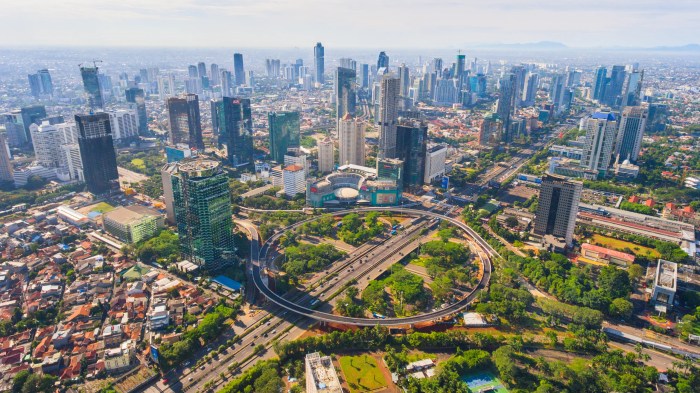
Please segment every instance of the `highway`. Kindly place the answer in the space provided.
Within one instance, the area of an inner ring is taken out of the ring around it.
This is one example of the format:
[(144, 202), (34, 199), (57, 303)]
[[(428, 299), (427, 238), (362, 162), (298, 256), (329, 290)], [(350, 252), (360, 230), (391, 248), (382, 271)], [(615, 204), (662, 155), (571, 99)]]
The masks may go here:
[[(320, 321), (359, 326), (409, 326), (419, 322), (428, 322), (442, 319), (452, 315), (464, 308), (475, 299), (479, 291), (487, 287), (492, 269), (491, 258), (499, 255), (475, 232), (461, 221), (432, 212), (414, 209), (402, 209), (403, 213), (439, 219), (446, 220), (466, 232), (483, 252), (478, 253), (484, 268), (484, 272), (478, 285), (461, 300), (443, 309), (419, 315), (403, 318), (395, 318), (377, 319), (349, 317), (331, 314), (310, 308), (310, 304), (306, 305), (304, 298), (299, 302), (291, 301), (275, 293), (263, 281), (263, 269), (260, 265), (259, 261), (265, 261), (267, 253), (271, 245), (283, 234), (316, 218), (309, 219), (285, 228), (269, 239), (261, 248), (257, 263), (253, 262), (253, 281), (258, 290), (270, 300), (286, 310)], [(391, 246), (379, 251), (373, 258), (380, 261), (394, 254), (396, 248), (402, 248), (413, 240), (406, 233), (400, 233), (395, 237)], [(368, 207), (334, 212), (333, 215), (342, 215), (357, 212), (386, 211), (396, 211), (396, 207)]]

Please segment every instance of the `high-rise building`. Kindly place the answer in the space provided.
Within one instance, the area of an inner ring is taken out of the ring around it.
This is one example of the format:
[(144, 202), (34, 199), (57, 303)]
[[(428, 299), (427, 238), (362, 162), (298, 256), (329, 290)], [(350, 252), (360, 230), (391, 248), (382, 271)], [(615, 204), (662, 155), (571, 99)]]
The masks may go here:
[(379, 134), (379, 146), (378, 157), (383, 158), (396, 158), (396, 132), (398, 113), (397, 102), (400, 88), (399, 84), (400, 80), (389, 73), (382, 77), (380, 84), (380, 96), (377, 120), (380, 129)]
[(172, 97), (167, 100), (167, 104), (169, 115), (170, 128), (169, 143), (173, 145), (184, 143), (188, 144), (192, 148), (196, 148), (202, 151), (204, 150), (198, 96), (195, 94), (188, 94), (183, 97)]
[(314, 78), (317, 83), (322, 85), (325, 82), (324, 77), (324, 47), (319, 41), (314, 48)]
[(404, 163), (402, 160), (393, 158), (377, 158), (377, 178), (381, 180), (387, 179), (396, 181), (397, 187), (402, 188), (403, 187), (404, 167)]
[(46, 168), (59, 168), (65, 166), (65, 155), (62, 148), (63, 144), (67, 143), (63, 134), (56, 125), (51, 125), (48, 121), (44, 121), (39, 125), (33, 123), (30, 127), (33, 148), (35, 155), (34, 159), (40, 165)]
[(361, 64), (360, 67), (360, 81), (359, 83), (361, 88), (365, 89), (369, 87), (370, 73), (368, 64)]
[(551, 235), (561, 238), (564, 238), (566, 245), (570, 247), (572, 243), (577, 213), (583, 184), (578, 181), (573, 181), (563, 176), (545, 174), (542, 179), (539, 198), (538, 206), (535, 218), (534, 232), (540, 236)]
[(586, 140), (582, 153), (581, 166), (593, 171), (598, 171), (599, 176), (604, 176), (610, 165), (612, 156), (614, 143), (618, 124), (614, 114), (610, 112), (597, 112), (585, 120)]
[(233, 68), (234, 74), (234, 81), (236, 86), (241, 86), (246, 84), (246, 79), (243, 60), (243, 55), (240, 53), (234, 53), (233, 57), (234, 69)]
[(21, 110), (14, 110), (0, 115), (0, 125), (4, 125), (6, 133), (6, 139), (8, 144), (11, 148), (18, 147), (24, 147), (27, 143), (32, 141), (27, 139), (27, 135), (25, 132), (21, 114)]
[(336, 95), (336, 118), (339, 119), (343, 118), (347, 114), (348, 114), (354, 117), (356, 104), (356, 73), (354, 70), (346, 68), (338, 67), (335, 73), (335, 82), (334, 86)]
[(605, 90), (608, 82), (607, 73), (607, 67), (601, 66), (596, 69), (594, 84), (593, 95), (593, 99), (602, 102), (605, 96)]
[(398, 69), (398, 71), (400, 82), (400, 88), (399, 95), (402, 97), (408, 97), (408, 93), (410, 84), (410, 80), (409, 69), (405, 64), (401, 64)]
[(136, 110), (138, 117), (138, 127), (140, 135), (146, 135), (148, 131), (148, 121), (145, 102), (145, 95), (143, 89), (135, 87), (125, 89), (125, 93), (126, 101)]
[(230, 97), (233, 93), (233, 77), (231, 72), (225, 69), (221, 69), (221, 97)]
[(28, 78), (30, 89), (32, 96), (36, 97), (40, 97), (42, 94), (41, 84), (40, 79), (38, 74), (28, 74)]
[(642, 94), (641, 96), (642, 85), (644, 74), (643, 70), (638, 70), (630, 67), (625, 74), (625, 80), (623, 86), (620, 108), (623, 108), (627, 106), (637, 106), (641, 104)]
[(353, 70), (353, 71), (357, 71), (357, 62), (354, 60), (350, 58), (340, 58), (338, 61), (339, 67), (340, 67)]
[(219, 67), (217, 64), (213, 63), (210, 66), (210, 73), (211, 77), (210, 79), (210, 83), (212, 86), (216, 86), (220, 85), (220, 72)]
[(493, 113), (490, 113), (485, 115), (481, 123), (479, 133), (479, 138), (478, 142), (480, 146), (486, 146), (498, 143), (500, 140), (500, 133), (503, 132), (503, 124), (497, 114)]
[(235, 250), (233, 231), (233, 226), (228, 177), (218, 161), (202, 158), (195, 158), (169, 164), (163, 169), (170, 181), (174, 219), (175, 219), (181, 251), (192, 262), (207, 269), (214, 270), (234, 262)]
[(326, 138), (318, 143), (318, 170), (323, 173), (325, 173), (333, 171), (334, 165), (334, 150), (333, 141), (327, 136)]
[(522, 105), (527, 107), (528, 106), (533, 106), (535, 103), (537, 92), (539, 80), (539, 75), (535, 73), (529, 73), (526, 79), (524, 88), (522, 94)]
[(624, 108), (621, 116), (620, 125), (617, 134), (615, 146), (615, 153), (616, 161), (623, 162), (628, 159), (631, 163), (636, 163), (638, 157), (641, 149), (642, 139), (646, 125), (648, 115), (648, 111), (645, 107), (637, 106), (629, 106)]
[(624, 84), (626, 77), (626, 71), (624, 66), (614, 65), (611, 71), (611, 75), (606, 85), (603, 100), (604, 103), (612, 107), (617, 107), (621, 104)]
[(379, 54), (377, 64), (377, 69), (384, 68), (389, 69), (389, 56), (383, 51), (382, 50)]
[(266, 59), (266, 75), (271, 78), (275, 78), (279, 77), (281, 68), (281, 61), (278, 59)]
[(113, 139), (116, 144), (121, 144), (130, 142), (138, 138), (138, 115), (135, 109), (130, 109), (128, 110), (115, 110), (106, 112), (109, 114)]
[(460, 54), (456, 55), (455, 69), (453, 74), (453, 78), (457, 79), (461, 78), (465, 71), (466, 59), (466, 55)]
[(100, 81), (98, 73), (98, 67), (95, 66), (91, 67), (80, 67), (81, 75), (85, 92), (86, 94), (89, 108), (93, 110), (102, 109), (104, 106), (104, 102), (100, 85)]
[(188, 74), (189, 78), (199, 78), (199, 72), (197, 66), (193, 65), (189, 65), (188, 68)]
[(278, 163), (283, 163), (285, 154), (289, 148), (298, 148), (300, 145), (300, 119), (299, 112), (269, 112), (268, 119), (270, 134), (270, 153), (272, 160)]
[(14, 182), (14, 172), (9, 153), (9, 149), (7, 143), (5, 131), (0, 125), (0, 182)]
[(35, 106), (24, 107), (20, 109), (21, 117), (21, 122), (22, 122), (26, 140), (31, 143), (31, 136), (29, 127), (33, 124), (40, 124), (42, 120), (46, 118), (47, 114), (44, 105), (33, 105)]
[(424, 182), (425, 168), (425, 162), (427, 151), (427, 143), (428, 139), (427, 130), (427, 125), (417, 121), (405, 122), (397, 126), (397, 155), (399, 159), (404, 161), (404, 171), (403, 184), (404, 188), (420, 187)]
[(431, 64), (432, 72), (436, 73), (438, 77), (442, 77), (443, 67), (443, 59), (441, 58), (434, 58)]
[(340, 120), (338, 126), (339, 148), (339, 166), (350, 164), (365, 166), (365, 123), (357, 121), (347, 114), (345, 117)]
[(447, 146), (438, 144), (428, 145), (425, 162), (424, 180), (423, 178), (424, 184), (430, 184), (437, 179), (439, 179), (445, 174), (445, 170), (447, 154)]
[(75, 123), (77, 124), (79, 133), (78, 140), (84, 176), (88, 190), (94, 194), (102, 194), (119, 188), (116, 156), (113, 142), (109, 115), (103, 112), (94, 114), (82, 115), (75, 115)]
[(289, 197), (293, 197), (300, 193), (304, 193), (306, 189), (306, 175), (304, 167), (296, 164), (292, 164), (283, 168), (282, 177), (285, 195)]
[(219, 143), (227, 145), (227, 157), (230, 164), (237, 167), (247, 165), (253, 162), (253, 148), (252, 113), (249, 99), (244, 99), (229, 97), (225, 97), (218, 103), (219, 129)]
[(203, 62), (199, 62), (197, 65), (198, 77), (202, 80), (207, 77), (207, 68), (205, 63)]
[(513, 102), (515, 98), (514, 94), (515, 90), (516, 79), (515, 74), (511, 73), (500, 79), (499, 84), (499, 95), (496, 113), (502, 121), (503, 125), (502, 141), (507, 143), (512, 142), (512, 138), (513, 136), (510, 131), (510, 120), (514, 107)]

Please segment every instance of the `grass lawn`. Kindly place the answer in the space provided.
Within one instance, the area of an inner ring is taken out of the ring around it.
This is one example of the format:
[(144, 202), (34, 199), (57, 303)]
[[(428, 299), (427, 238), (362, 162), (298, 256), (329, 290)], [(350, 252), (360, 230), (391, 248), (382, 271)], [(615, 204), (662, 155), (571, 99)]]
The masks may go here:
[(600, 235), (601, 234), (594, 234), (591, 243), (594, 244), (599, 244), (606, 247), (622, 251), (626, 248), (630, 248), (636, 256), (645, 257), (649, 257), (652, 259), (660, 258), (660, 254), (655, 249), (639, 245), (626, 241)]
[(114, 207), (105, 202), (100, 202), (92, 207), (91, 211), (95, 211), (101, 213), (105, 213), (115, 209), (114, 208)]
[(361, 355), (359, 356), (344, 356), (339, 359), (342, 372), (350, 388), (351, 393), (367, 392), (388, 386), (388, 385), (375, 359), (368, 355)]
[(137, 158), (132, 160), (131, 159), (131, 164), (138, 168), (142, 170), (144, 170), (146, 169), (144, 160), (139, 158)]

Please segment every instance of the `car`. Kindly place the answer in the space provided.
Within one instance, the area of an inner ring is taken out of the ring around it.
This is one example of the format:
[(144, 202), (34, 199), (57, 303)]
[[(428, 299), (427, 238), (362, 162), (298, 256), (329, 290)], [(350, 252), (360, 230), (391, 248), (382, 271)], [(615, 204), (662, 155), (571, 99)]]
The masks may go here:
[(251, 342), (250, 345), (252, 347), (256, 346), (255, 345), (255, 342)]
[(206, 366), (207, 365), (202, 365), (200, 368), (200, 370), (205, 370)]
[(252, 337), (254, 338), (258, 338), (258, 335), (257, 334)]
[(162, 381), (163, 384), (166, 384), (170, 381), (166, 378), (163, 378)]
[(263, 337), (268, 337), (268, 333), (264, 333)]
[(189, 382), (193, 381), (193, 377), (189, 377), (188, 380)]

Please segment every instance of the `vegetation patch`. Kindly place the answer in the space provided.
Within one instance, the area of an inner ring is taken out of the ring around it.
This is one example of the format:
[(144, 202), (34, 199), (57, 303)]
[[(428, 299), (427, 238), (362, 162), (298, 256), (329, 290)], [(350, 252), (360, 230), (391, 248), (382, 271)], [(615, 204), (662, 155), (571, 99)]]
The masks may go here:
[(382, 373), (376, 361), (372, 356), (366, 354), (358, 356), (344, 356), (339, 359), (340, 366), (346, 381), (350, 389), (351, 393), (371, 391), (382, 388), (387, 387), (387, 382)]

